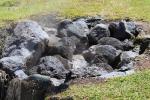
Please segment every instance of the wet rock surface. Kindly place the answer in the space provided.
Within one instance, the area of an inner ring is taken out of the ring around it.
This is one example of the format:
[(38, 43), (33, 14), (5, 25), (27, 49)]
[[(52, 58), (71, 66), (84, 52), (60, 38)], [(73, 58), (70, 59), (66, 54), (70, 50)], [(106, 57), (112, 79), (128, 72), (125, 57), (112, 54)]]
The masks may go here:
[[(4, 100), (44, 100), (44, 96), (48, 93), (52, 95), (59, 92), (63, 91), (68, 88), (70, 80), (77, 78), (88, 78), (92, 77), (99, 78), (110, 78), (124, 76), (134, 73), (135, 65), (134, 67), (136, 57), (143, 53), (149, 55), (149, 38), (145, 38), (141, 40), (142, 42), (135, 42), (137, 37), (140, 32), (137, 24), (132, 21), (128, 21), (124, 20), (116, 22), (109, 22), (105, 21), (98, 17), (86, 18), (79, 18), (72, 20), (68, 19), (61, 21), (58, 25), (56, 29), (51, 27), (39, 24), (33, 21), (26, 21), (20, 22), (12, 28), (10, 30), (13, 34), (6, 39), (5, 45), (0, 62), (0, 81), (0, 99)], [(8, 76), (7, 78), (3, 80), (4, 74)]]

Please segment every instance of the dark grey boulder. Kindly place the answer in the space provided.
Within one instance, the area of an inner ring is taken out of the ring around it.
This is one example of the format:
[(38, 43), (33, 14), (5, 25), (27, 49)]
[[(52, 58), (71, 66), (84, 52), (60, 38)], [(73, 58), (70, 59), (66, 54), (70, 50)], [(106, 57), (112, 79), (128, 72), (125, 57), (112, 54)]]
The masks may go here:
[(89, 17), (85, 19), (87, 24), (90, 29), (97, 25), (98, 24), (102, 23), (103, 21), (103, 20), (100, 16), (96, 16), (94, 17)]
[(74, 40), (72, 38), (66, 37), (60, 38), (53, 36), (52, 37), (51, 35), (50, 40), (48, 44), (48, 46), (45, 53), (47, 55), (60, 55), (65, 58), (71, 60), (74, 52), (76, 48), (76, 44)]
[(83, 69), (89, 66), (88, 62), (86, 61), (82, 55), (73, 55), (72, 64), (71, 72), (73, 73), (73, 77), (75, 77), (75, 78), (84, 76)]
[(69, 38), (73, 41), (74, 41), (76, 47), (74, 53), (75, 54), (80, 54), (85, 50), (88, 48), (89, 44), (88, 45), (88, 40), (80, 39), (74, 36), (73, 36)]
[(119, 40), (115, 38), (111, 37), (104, 37), (102, 38), (98, 41), (99, 46), (100, 45), (110, 45), (116, 48), (116, 49), (123, 50), (124, 48), (123, 43)]
[(131, 51), (125, 51), (124, 53), (123, 51), (120, 57), (120, 61), (121, 60), (118, 66), (119, 66), (120, 70), (123, 71), (134, 69), (134, 60), (136, 56), (137, 58), (138, 54), (138, 53)]
[(88, 44), (86, 41), (82, 40), (81, 40), (75, 36), (68, 37), (64, 37), (60, 38), (52, 35), (49, 40), (50, 40), (48, 44), (48, 46), (46, 50), (45, 55), (56, 55), (58, 54), (65, 58), (70, 60), (71, 62), (73, 54), (77, 54), (82, 53), (82, 50), (83, 52), (86, 48), (87, 50)]
[(77, 54), (81, 53), (84, 49), (85, 50), (88, 44), (88, 40), (87, 36), (89, 33), (89, 29), (85, 20), (86, 19), (80, 19), (82, 18), (72, 21), (70, 20), (65, 20), (59, 23), (58, 26), (58, 34), (57, 36), (61, 38), (65, 37), (69, 37), (76, 43), (76, 47), (75, 52)]
[(88, 62), (84, 59), (83, 55), (73, 55), (72, 64), (72, 69), (78, 69), (83, 68), (89, 66)]
[(72, 25), (72, 21), (68, 19), (62, 21), (58, 24), (57, 29), (58, 37), (67, 37), (67, 28), (71, 23)]
[(110, 33), (107, 25), (103, 24), (97, 24), (90, 32), (88, 36), (89, 42), (92, 46), (94, 43), (94, 45), (98, 43), (98, 42), (101, 38), (110, 36)]
[(83, 19), (79, 19), (79, 20), (73, 22), (72, 24), (68, 25), (67, 29), (68, 35), (69, 36), (75, 36), (81, 39), (86, 39), (89, 32), (89, 29), (86, 23)]
[(150, 38), (144, 38), (141, 43), (140, 45), (140, 49), (139, 54), (146, 53), (148, 53), (149, 55), (150, 49)]
[(45, 48), (48, 42), (49, 38), (48, 34), (44, 31), (42, 29), (36, 22), (32, 21), (22, 21), (24, 22), (19, 22), (14, 30), (14, 34), (6, 41), (5, 46), (3, 53), (3, 57), (4, 58), (0, 59), (1, 69), (3, 69), (9, 73), (9, 74), (14, 72), (15, 71), (19, 69), (26, 69), (27, 65), (29, 67), (35, 65), (45, 51)]
[(125, 31), (132, 34), (136, 37), (137, 37), (142, 30), (143, 29), (134, 22), (132, 21), (126, 21), (125, 26), (126, 30)]
[(89, 34), (89, 29), (87, 25), (87, 24), (84, 19), (79, 19), (75, 21), (65, 20), (61, 22), (60, 23), (58, 26), (58, 37), (66, 37), (75, 36), (81, 39), (86, 39), (87, 37), (88, 32)]
[(134, 42), (134, 41), (130, 39), (126, 39), (122, 42), (124, 51), (128, 51), (133, 49), (135, 47)]
[(59, 55), (55, 55), (55, 57), (59, 59), (62, 63), (64, 65), (65, 69), (70, 70), (68, 69), (72, 68), (72, 65), (71, 61), (68, 60), (64, 58)]
[(77, 17), (72, 19), (73, 21), (82, 20), (86, 22), (89, 28), (90, 29), (97, 25), (98, 24), (105, 22), (104, 21), (104, 19), (100, 16), (90, 16), (86, 17)]
[(72, 63), (73, 65), (71, 70), (73, 74), (73, 77), (79, 78), (84, 77), (94, 77), (99, 76), (103, 73), (111, 72), (113, 70), (111, 66), (107, 64), (103, 63), (94, 64), (90, 65), (84, 58), (82, 55), (74, 55), (73, 58)]
[(81, 40), (75, 36), (67, 37), (65, 37), (59, 38), (55, 36), (51, 36), (49, 40), (48, 46), (46, 50), (45, 55), (60, 55), (65, 58), (70, 60), (71, 62), (73, 54), (78, 54), (82, 53), (82, 51), (86, 50), (88, 46), (88, 43), (86, 41), (82, 40)]
[(126, 51), (130, 50), (134, 48), (134, 41), (132, 40), (126, 39), (123, 41), (121, 41), (115, 38), (111, 37), (105, 37), (101, 38), (98, 42), (99, 45), (110, 45), (114, 47), (119, 50), (123, 50)]
[(126, 60), (122, 60), (119, 64), (118, 66), (120, 67), (119, 70), (120, 71), (125, 72), (123, 71), (127, 71), (133, 69), (134, 69), (134, 61), (127, 59)]
[(121, 60), (131, 59), (132, 61), (137, 55), (138, 57), (138, 53), (131, 51), (124, 51), (123, 53), (122, 51), (121, 57), (120, 55)]
[(76, 48), (76, 45), (74, 40), (70, 38), (66, 37), (65, 37), (61, 39), (62, 46), (60, 46), (61, 52), (62, 52), (62, 56), (68, 58), (70, 60), (71, 59), (74, 52)]
[(0, 100), (4, 100), (7, 92), (7, 87), (9, 83), (10, 80), (9, 77), (4, 71), (0, 70)]
[(86, 60), (90, 63), (92, 64), (97, 63), (105, 63), (115, 66), (116, 63), (118, 63), (119, 55), (120, 55), (120, 51), (117, 50), (113, 47), (109, 45), (93, 45), (95, 46), (91, 46), (89, 49), (89, 50), (83, 52), (83, 55)]
[(21, 69), (21, 66), (23, 68), (24, 67), (25, 68), (24, 64), (25, 66), (25, 61), (23, 57), (19, 56), (12, 56), (10, 57), (5, 57), (1, 59), (0, 58), (1, 69), (5, 70), (7, 73), (8, 74), (13, 75), (15, 71)]
[(48, 77), (50, 76), (45, 76), (37, 74), (34, 75), (30, 76), (29, 78), (25, 80), (21, 80), (17, 79), (16, 78), (11, 81), (10, 82), (9, 86), (8, 87), (7, 94), (5, 100), (44, 100), (45, 96), (48, 91), (52, 93), (58, 92), (53, 90), (57, 90), (57, 88), (64, 84), (64, 80), (60, 80), (53, 78)]
[(110, 23), (109, 28), (111, 35), (110, 33), (111, 37), (112, 37), (116, 38), (120, 40), (123, 40), (133, 38), (137, 36), (139, 34), (138, 29), (134, 22), (120, 21), (121, 22), (116, 22)]
[(29, 75), (28, 79), (24, 80), (27, 81), (29, 81), (34, 80), (32, 81), (37, 81), (39, 85), (44, 86), (46, 86), (43, 88), (47, 89), (48, 86), (49, 88), (49, 85), (55, 87), (59, 86), (65, 82), (65, 79), (59, 79), (61, 80), (54, 78), (49, 77), (51, 76), (47, 76), (38, 74), (34, 74), (30, 76)]
[(39, 64), (36, 66), (38, 67), (37, 71), (39, 74), (49, 76), (53, 78), (57, 78), (60, 79), (64, 78), (65, 79), (67, 73), (69, 73), (69, 71), (68, 71), (71, 67), (71, 66), (68, 61), (60, 56), (47, 56), (42, 58), (41, 57)]

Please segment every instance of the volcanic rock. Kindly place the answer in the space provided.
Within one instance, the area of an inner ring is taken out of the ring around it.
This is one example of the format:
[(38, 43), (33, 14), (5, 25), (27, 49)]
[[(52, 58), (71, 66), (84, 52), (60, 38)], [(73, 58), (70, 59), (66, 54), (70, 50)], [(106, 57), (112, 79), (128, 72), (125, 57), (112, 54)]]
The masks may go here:
[(147, 52), (149, 55), (150, 53), (148, 53), (150, 49), (150, 38), (145, 38), (141, 41), (143, 42), (140, 44), (140, 50), (139, 54), (141, 54)]
[(58, 25), (57, 29), (58, 35), (58, 37), (67, 37), (67, 29), (68, 25), (72, 24), (72, 21), (68, 19), (61, 21)]
[(40, 64), (36, 66), (38, 67), (37, 71), (39, 74), (49, 76), (53, 78), (57, 78), (60, 79), (64, 78), (65, 79), (67, 73), (69, 73), (69, 71), (68, 71), (71, 67), (71, 66), (68, 61), (60, 56), (48, 56), (41, 58), (39, 63)]
[(88, 36), (89, 40), (89, 43), (92, 45), (94, 45), (98, 43), (98, 42), (101, 38), (110, 36), (110, 33), (107, 25), (103, 24), (97, 24), (90, 32)]
[(76, 44), (74, 40), (68, 37), (59, 38), (54, 36), (52, 36), (51, 38), (50, 36), (50, 41), (49, 41), (47, 49), (45, 53), (47, 54), (45, 55), (58, 55), (58, 54), (67, 59), (71, 60), (74, 52), (76, 48)]
[(36, 22), (32, 21), (25, 21), (18, 23), (15, 29), (14, 28), (14, 33), (6, 42), (3, 54), (3, 57), (0, 61), (1, 66), (0, 67), (6, 71), (10, 74), (19, 69), (23, 69), (27, 66), (29, 67), (35, 65), (42, 55), (44, 53), (46, 45), (47, 45), (49, 38), (48, 34), (44, 31), (42, 29)]
[(135, 47), (134, 42), (134, 41), (130, 39), (126, 39), (122, 42), (123, 44), (124, 51), (128, 51), (133, 49)]
[(62, 22), (58, 25), (58, 36), (60, 37), (64, 37), (69, 36), (67, 37), (74, 36), (75, 36), (81, 39), (86, 39), (87, 37), (88, 32), (89, 34), (89, 29), (86, 23), (83, 19), (78, 19), (78, 20), (71, 22), (70, 20), (66, 20)]
[(98, 42), (99, 45), (110, 45), (116, 48), (116, 49), (123, 50), (123, 43), (119, 40), (115, 38), (109, 37), (105, 37), (101, 38)]
[(96, 45), (92, 46), (88, 49), (90, 50), (84, 51), (84, 52), (83, 54), (85, 59), (87, 59), (85, 60), (91, 64), (102, 63), (106, 63), (114, 66), (116, 64), (116, 60), (117, 61), (120, 54), (120, 51), (117, 50), (113, 47), (109, 45)]
[(112, 37), (116, 38), (120, 40), (123, 40), (133, 38), (139, 34), (138, 29), (134, 22), (120, 21), (121, 22), (116, 22), (110, 23), (109, 28), (111, 34), (109, 35)]
[[(59, 80), (45, 76), (36, 74), (31, 76), (26, 80), (13, 79), (10, 83), (7, 91), (7, 95), (5, 99), (6, 100), (44, 100), (45, 95), (46, 91), (50, 91), (55, 89), (53, 88), (56, 88), (62, 85), (63, 83), (64, 85), (64, 80)], [(52, 91), (55, 92), (57, 91)]]
[(125, 70), (129, 70), (134, 68), (134, 60), (137, 55), (138, 57), (138, 53), (131, 51), (124, 51), (126, 52), (122, 52), (121, 57), (120, 55), (121, 60), (119, 64), (120, 70), (125, 71)]

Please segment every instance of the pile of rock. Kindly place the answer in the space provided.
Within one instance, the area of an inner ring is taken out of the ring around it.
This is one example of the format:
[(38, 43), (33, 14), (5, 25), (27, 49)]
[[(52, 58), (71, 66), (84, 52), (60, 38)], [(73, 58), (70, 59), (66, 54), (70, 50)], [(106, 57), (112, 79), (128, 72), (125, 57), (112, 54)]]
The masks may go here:
[(135, 57), (138, 56), (139, 52), (137, 48), (137, 45), (134, 44), (134, 42), (139, 33), (142, 31), (140, 27), (137, 26), (135, 22), (126, 20), (124, 20), (116, 22), (106, 22), (103, 20), (99, 18), (80, 18), (72, 21), (70, 20), (65, 20), (61, 22), (58, 26), (58, 35), (56, 35), (60, 38), (68, 37), (75, 41), (75, 45), (76, 47), (73, 54), (73, 60), (72, 58), (73, 67), (71, 70), (75, 75), (77, 77), (87, 77), (91, 76), (94, 77), (99, 76), (107, 78), (109, 74), (111, 78), (113, 76), (109, 73), (116, 73), (116, 77), (118, 74), (122, 76), (126, 75), (129, 70), (128, 74), (132, 73), (134, 68), (134, 62), (133, 62)]
[[(12, 31), (13, 32), (12, 36), (8, 37), (6, 41), (4, 50), (2, 54), (2, 58), (0, 60), (0, 69), (6, 72), (11, 79), (6, 95), (6, 100), (9, 100), (11, 97), (11, 100), (26, 100), (32, 96), (34, 98), (31, 100), (37, 100), (42, 98), (44, 93), (49, 92), (53, 93), (64, 89), (68, 87), (68, 81), (73, 78), (90, 77), (98, 77), (107, 78), (119, 76), (124, 76), (130, 74), (134, 72), (134, 58), (139, 55), (139, 51), (143, 53), (138, 46), (140, 44), (134, 44), (135, 38), (137, 37), (141, 30), (134, 22), (130, 21), (123, 20), (118, 22), (111, 22), (107, 23), (100, 18), (80, 18), (73, 20), (64, 20), (58, 24), (57, 33), (53, 30), (45, 28), (52, 31), (47, 32), (37, 23), (33, 21), (27, 21), (19, 22), (16, 26)], [(149, 46), (145, 46), (144, 50), (148, 47)], [(12, 91), (17, 91), (13, 93)]]

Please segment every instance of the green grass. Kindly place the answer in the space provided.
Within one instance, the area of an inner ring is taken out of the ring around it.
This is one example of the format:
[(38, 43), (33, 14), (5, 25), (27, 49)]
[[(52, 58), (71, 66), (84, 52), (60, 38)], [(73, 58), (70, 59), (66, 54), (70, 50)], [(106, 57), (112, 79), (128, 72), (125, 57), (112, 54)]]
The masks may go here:
[(137, 20), (142, 19), (147, 20), (145, 21), (150, 21), (150, 11), (149, 13), (150, 5), (150, 0), (71, 0), (74, 1), (70, 6), (66, 8), (61, 11), (62, 14), (68, 17), (80, 16), (95, 15), (100, 15), (106, 17), (110, 19), (118, 19), (128, 17), (130, 17)]
[[(15, 21), (19, 19), (26, 18), (30, 17), (32, 15), (44, 13), (46, 13), (46, 12), (54, 10), (56, 8), (58, 7), (56, 6), (60, 6), (62, 2), (58, 0), (0, 0), (0, 21), (1, 25), (5, 24), (7, 22), (11, 21)], [(6, 3), (12, 3), (12, 5), (13, 5), (14, 2), (14, 6), (5, 6), (8, 5), (10, 5)], [(64, 1), (63, 3), (65, 3)], [(15, 4), (16, 2), (16, 6)]]
[(66, 91), (62, 93), (57, 95), (58, 97), (62, 97), (71, 96), (75, 99), (73, 100), (150, 100), (150, 71), (146, 71), (142, 72), (139, 72), (133, 75), (125, 77), (118, 78), (112, 79), (106, 82), (107, 83), (87, 84), (73, 85)]
[(31, 16), (32, 15), (47, 13), (53, 12), (57, 12), (61, 15), (60, 16), (66, 17), (85, 16), (89, 16), (100, 15), (110, 19), (118, 19), (128, 17), (130, 17), (137, 20), (142, 19), (143, 19), (146, 21), (150, 21), (150, 11), (149, 13), (150, 5), (150, 0), (0, 0), (0, 24), (2, 25), (8, 22), (24, 18), (27, 18)]

